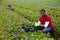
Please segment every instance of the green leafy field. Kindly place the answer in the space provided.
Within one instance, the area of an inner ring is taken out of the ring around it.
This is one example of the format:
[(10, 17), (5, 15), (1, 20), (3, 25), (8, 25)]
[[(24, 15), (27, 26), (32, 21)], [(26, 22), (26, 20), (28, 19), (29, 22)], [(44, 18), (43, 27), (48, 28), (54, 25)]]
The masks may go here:
[(33, 4), (38, 5), (44, 5), (55, 6), (60, 6), (60, 0), (6, 0), (8, 1), (17, 2), (27, 4), (32, 4), (35, 5)]
[(42, 6), (30, 4), (26, 4), (13, 2), (10, 2), (14, 9), (14, 11), (8, 10), (7, 8), (8, 2), (2, 1), (0, 4), (0, 40), (24, 40), (28, 38), (30, 40), (55, 40), (53, 38), (49, 38), (50, 36), (49, 32), (48, 34), (45, 34), (41, 31), (35, 32), (27, 33), (22, 29), (21, 28), (22, 26), (20, 25), (24, 22), (26, 24), (30, 25), (30, 26), (36, 21), (37, 21), (40, 15), (39, 10), (44, 8), (45, 9), (46, 9), (47, 14), (49, 14), (51, 16), (53, 24), (54, 24), (56, 36), (57, 38), (60, 34), (60, 7), (46, 6)]

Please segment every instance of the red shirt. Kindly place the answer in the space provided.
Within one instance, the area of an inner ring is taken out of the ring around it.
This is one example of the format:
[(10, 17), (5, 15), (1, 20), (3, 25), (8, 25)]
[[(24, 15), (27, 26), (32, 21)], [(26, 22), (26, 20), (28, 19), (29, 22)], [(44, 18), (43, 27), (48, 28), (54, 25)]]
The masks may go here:
[(39, 21), (42, 22), (40, 23), (44, 25), (46, 23), (44, 22), (49, 22), (49, 23), (48, 27), (53, 28), (53, 23), (52, 25), (51, 17), (49, 15), (45, 15), (45, 17), (41, 16), (40, 15)]

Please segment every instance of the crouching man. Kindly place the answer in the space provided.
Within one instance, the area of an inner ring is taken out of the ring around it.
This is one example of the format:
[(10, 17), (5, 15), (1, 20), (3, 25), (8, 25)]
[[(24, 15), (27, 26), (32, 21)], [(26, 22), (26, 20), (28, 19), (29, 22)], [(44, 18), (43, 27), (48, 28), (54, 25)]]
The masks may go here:
[(12, 11), (14, 11), (14, 10), (11, 4), (8, 4), (7, 6), (7, 10), (8, 9)]
[[(41, 11), (40, 9), (41, 15), (42, 16), (40, 16), (37, 24), (35, 24), (37, 27), (35, 27), (35, 30), (43, 30), (43, 32), (47, 34), (47, 33), (52, 31), (53, 29), (53, 25), (51, 19), (52, 18), (48, 15), (47, 15), (45, 10), (43, 8)], [(39, 25), (40, 26), (38, 26), (38, 25)]]
[(51, 19), (52, 18), (48, 15), (47, 15), (45, 10), (44, 9), (40, 10), (41, 14), (41, 16), (39, 18), (38, 23), (35, 22), (34, 26), (32, 27), (22, 25), (24, 26), (22, 28), (27, 32), (32, 32), (40, 30), (44, 30), (42, 31), (47, 34), (47, 33), (52, 31), (53, 29), (53, 25)]

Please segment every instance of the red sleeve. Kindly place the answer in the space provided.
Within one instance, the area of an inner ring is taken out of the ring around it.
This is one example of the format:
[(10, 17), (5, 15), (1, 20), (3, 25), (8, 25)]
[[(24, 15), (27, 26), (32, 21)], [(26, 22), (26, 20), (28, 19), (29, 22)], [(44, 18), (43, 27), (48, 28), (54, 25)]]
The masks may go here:
[(41, 17), (39, 17), (38, 21), (42, 20), (41, 19)]

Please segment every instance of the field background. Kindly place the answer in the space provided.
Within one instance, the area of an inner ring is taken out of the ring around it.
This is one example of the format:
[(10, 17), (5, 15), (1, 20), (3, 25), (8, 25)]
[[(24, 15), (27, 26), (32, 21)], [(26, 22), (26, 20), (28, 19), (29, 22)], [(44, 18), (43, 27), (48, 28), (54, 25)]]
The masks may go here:
[[(31, 4), (42, 5), (54, 6), (60, 6), (60, 0), (13, 0), (11, 1), (18, 2), (26, 4)], [(8, 0), (10, 1), (12, 0)]]
[[(53, 23), (55, 28), (54, 27), (55, 32), (55, 36), (53, 36), (57, 39), (56, 40), (58, 40), (59, 37), (60, 39), (60, 0), (0, 0), (0, 32), (1, 36), (0, 34), (0, 40), (24, 40), (28, 38), (30, 40), (54, 40), (54, 38), (49, 38), (50, 36), (49, 32), (48, 34), (46, 34), (41, 31), (35, 32), (27, 33), (22, 29), (20, 28), (23, 26), (21, 26), (23, 22), (28, 25), (30, 26), (36, 21), (37, 21), (40, 15), (39, 10), (44, 9), (46, 10), (47, 14), (49, 14), (51, 16), (52, 20)], [(7, 7), (8, 4), (11, 4), (14, 9), (14, 11), (8, 10)], [(50, 5), (50, 3), (51, 3), (51, 4)]]

